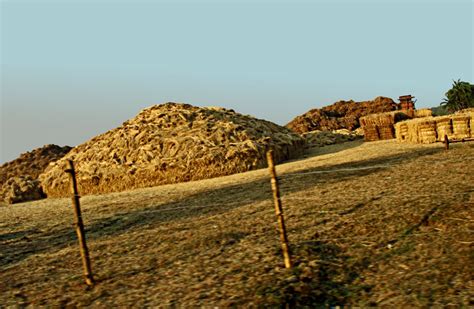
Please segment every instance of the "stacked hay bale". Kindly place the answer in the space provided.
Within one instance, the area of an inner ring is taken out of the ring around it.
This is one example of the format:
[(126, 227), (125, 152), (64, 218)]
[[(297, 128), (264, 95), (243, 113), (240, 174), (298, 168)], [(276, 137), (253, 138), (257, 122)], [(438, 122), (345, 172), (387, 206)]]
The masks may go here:
[(417, 122), (418, 132), (418, 142), (421, 143), (433, 143), (437, 141), (436, 121), (431, 117), (426, 117), (422, 119), (421, 119)]
[(445, 138), (447, 135), (448, 139), (453, 139), (452, 120), (450, 116), (441, 116), (435, 118), (436, 122), (436, 129), (438, 137), (437, 141), (444, 142)]
[(401, 122), (396, 124), (395, 128), (397, 140), (402, 142), (423, 143), (433, 143), (439, 141), (444, 143), (446, 135), (450, 139), (454, 139), (459, 140), (474, 137), (473, 131), (474, 127), (474, 111), (464, 110), (452, 115), (433, 117), (418, 118)]
[(452, 121), (453, 137), (456, 139), (461, 139), (468, 138), (471, 136), (470, 127), (470, 121), (471, 117), (470, 115), (466, 113), (467, 114), (458, 114), (451, 117)]
[(371, 114), (393, 111), (397, 110), (398, 105), (390, 98), (380, 96), (370, 101), (354, 102), (353, 100), (345, 101), (339, 101), (319, 109), (312, 109), (305, 113), (293, 119), (286, 127), (298, 133), (302, 134), (308, 132), (319, 130), (324, 131), (332, 131), (340, 129), (346, 129), (353, 131), (360, 127), (359, 118)]
[(433, 116), (432, 111), (431, 109), (427, 108), (423, 109), (418, 109), (414, 111), (414, 117), (417, 118), (429, 117)]
[(396, 138), (399, 141), (403, 141), (408, 140), (409, 136), (409, 128), (406, 122), (402, 121), (404, 122), (399, 122), (395, 124)]
[(407, 119), (408, 117), (404, 112), (398, 111), (389, 112), (369, 115), (359, 119), (361, 124), (361, 126), (364, 131), (364, 136), (366, 141), (371, 141), (380, 140), (391, 139), (395, 138), (394, 124), (404, 119)]
[(274, 149), (276, 163), (295, 157), (303, 151), (304, 139), (290, 130), (270, 122), (239, 114), (231, 110), (220, 108), (199, 108), (187, 104), (167, 103), (145, 109), (134, 118), (125, 122), (122, 126), (102, 134), (75, 148), (65, 157), (49, 167), (40, 177), (43, 188), (48, 197), (60, 197), (69, 195), (67, 174), (63, 173), (68, 159), (74, 160), (78, 174), (78, 183), (81, 194), (92, 194), (121, 191), (136, 188), (208, 178), (246, 171), (266, 166), (265, 154), (268, 149)]

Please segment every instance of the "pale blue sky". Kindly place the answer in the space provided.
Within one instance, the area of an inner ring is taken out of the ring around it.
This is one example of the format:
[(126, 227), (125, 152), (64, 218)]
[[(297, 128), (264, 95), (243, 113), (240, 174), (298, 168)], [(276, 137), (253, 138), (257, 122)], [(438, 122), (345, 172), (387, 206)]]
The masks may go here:
[(184, 102), (200, 106), (221, 106), (283, 124), (312, 108), (324, 106), (341, 99), (367, 100), (382, 95), (397, 99), (399, 95), (412, 94), (418, 98), (417, 107), (437, 106), (455, 78), (473, 82), (473, 0), (419, 1), (188, 1), (41, 1), (1, 0), (1, 138), (0, 163), (14, 159), (21, 153), (49, 143), (74, 146), (119, 125), (146, 107), (168, 101)]

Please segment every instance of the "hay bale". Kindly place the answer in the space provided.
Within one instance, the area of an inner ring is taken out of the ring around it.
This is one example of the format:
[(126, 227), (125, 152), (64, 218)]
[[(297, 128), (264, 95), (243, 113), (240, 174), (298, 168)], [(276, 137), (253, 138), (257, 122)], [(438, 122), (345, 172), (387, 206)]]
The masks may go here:
[(408, 141), (408, 131), (409, 131), (407, 122), (403, 121), (395, 124), (395, 134), (397, 141), (401, 142), (405, 142)]
[(378, 126), (379, 135), (381, 140), (391, 139), (395, 138), (394, 129), (394, 128), (393, 124), (387, 124), (389, 125)]
[(426, 109), (419, 109), (415, 110), (414, 115), (415, 118), (431, 117), (432, 115), (432, 110), (428, 108), (424, 108)]
[(89, 141), (72, 149), (66, 156), (49, 167), (40, 177), (43, 188), (48, 197), (63, 197), (69, 195), (68, 180), (64, 170), (68, 159), (74, 160), (78, 175), (78, 182), (80, 193), (85, 195), (120, 191), (143, 187), (208, 178), (242, 172), (267, 166), (265, 156), (267, 149), (274, 149), (276, 163), (298, 156), (304, 150), (304, 139), (288, 129), (270, 122), (239, 114), (233, 111), (222, 108), (200, 108), (186, 104), (168, 103), (151, 107), (142, 111), (134, 118), (124, 122), (122, 126), (95, 137)]
[(474, 138), (474, 111), (469, 113), (470, 117), (470, 132), (471, 138)]
[(422, 119), (424, 120), (418, 122), (418, 141), (421, 143), (433, 143), (437, 141), (436, 121), (431, 117), (428, 117), (431, 119)]
[(471, 117), (470, 115), (466, 113), (467, 114), (456, 114), (451, 117), (452, 120), (453, 136), (456, 140), (457, 139), (469, 138), (471, 135), (470, 128), (469, 126)]
[(376, 114), (372, 114), (359, 119), (361, 126), (364, 131), (365, 140), (368, 141), (382, 140), (387, 139), (391, 139), (395, 138), (395, 129), (394, 127), (395, 123), (399, 122), (408, 118), (407, 114), (405, 112), (397, 111), (390, 112)]
[(445, 136), (448, 136), (448, 139), (451, 139), (453, 136), (452, 120), (450, 116), (442, 116), (440, 117), (435, 117), (436, 123), (436, 129), (438, 138), (437, 140), (441, 142), (445, 142)]
[(380, 137), (379, 132), (377, 126), (373, 125), (364, 125), (363, 129), (364, 131), (364, 137), (365, 141), (373, 141), (380, 140)]

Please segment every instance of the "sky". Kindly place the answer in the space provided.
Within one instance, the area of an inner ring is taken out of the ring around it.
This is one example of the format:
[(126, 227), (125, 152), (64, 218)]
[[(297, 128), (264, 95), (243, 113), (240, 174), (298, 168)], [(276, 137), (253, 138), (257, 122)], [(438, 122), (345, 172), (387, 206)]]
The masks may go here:
[(75, 146), (118, 126), (144, 108), (169, 101), (187, 103), (199, 106), (221, 106), (283, 125), (309, 109), (325, 106), (339, 100), (369, 100), (381, 95), (397, 100), (400, 95), (411, 94), (417, 97), (417, 108), (438, 106), (455, 79), (473, 82), (473, 0), (327, 1), (268, 0), (240, 1), (164, 1), (78, 0), (46, 1), (0, 0), (1, 20), (1, 57), (0, 164), (12, 160), (22, 153), (47, 144)]

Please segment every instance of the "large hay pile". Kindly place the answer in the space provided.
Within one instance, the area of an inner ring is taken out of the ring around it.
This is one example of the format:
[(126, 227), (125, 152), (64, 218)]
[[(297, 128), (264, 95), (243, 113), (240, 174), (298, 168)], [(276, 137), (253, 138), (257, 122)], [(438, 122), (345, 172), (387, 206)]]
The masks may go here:
[(422, 143), (433, 143), (439, 141), (444, 142), (446, 136), (450, 139), (454, 139), (459, 140), (474, 137), (474, 111), (464, 110), (455, 114), (444, 116), (419, 118), (400, 122), (395, 124), (396, 136), (397, 140), (401, 142)]
[(398, 105), (390, 98), (380, 96), (370, 101), (355, 102), (351, 100), (349, 101), (339, 101), (331, 105), (318, 109), (312, 109), (304, 114), (296, 117), (289, 123), (285, 126), (298, 133), (304, 133), (318, 130), (327, 131), (332, 131), (342, 129), (346, 129), (352, 131), (360, 127), (359, 118), (371, 114), (393, 111), (398, 109)]
[(373, 141), (380, 140), (391, 139), (395, 138), (394, 124), (409, 117), (405, 112), (401, 111), (391, 111), (393, 112), (388, 112), (368, 115), (360, 118), (359, 120), (362, 128), (364, 132), (364, 136), (366, 141)]
[(304, 142), (303, 138), (287, 129), (270, 122), (239, 114), (231, 110), (220, 108), (199, 108), (187, 104), (167, 103), (145, 109), (134, 118), (125, 122), (122, 126), (102, 134), (75, 148), (65, 157), (49, 168), (40, 178), (44, 190), (48, 197), (60, 197), (69, 195), (67, 174), (63, 173), (68, 159), (74, 159), (78, 173), (78, 183), (81, 194), (89, 194), (113, 192), (142, 187), (208, 178), (246, 171), (266, 166), (265, 154), (268, 148), (274, 149), (276, 162), (280, 162), (296, 156), (303, 150)]
[(67, 154), (72, 148), (68, 146), (61, 147), (56, 145), (50, 144), (22, 154), (16, 159), (0, 166), (0, 199), (8, 203), (15, 203), (38, 199), (42, 197), (42, 192), (37, 179), (40, 174), (47, 168), (49, 164), (58, 160)]
[(301, 135), (306, 139), (306, 146), (309, 148), (316, 147), (320, 147), (352, 141), (362, 138), (361, 132), (357, 131), (351, 131), (344, 129), (332, 131), (322, 131), (318, 130), (305, 133)]

